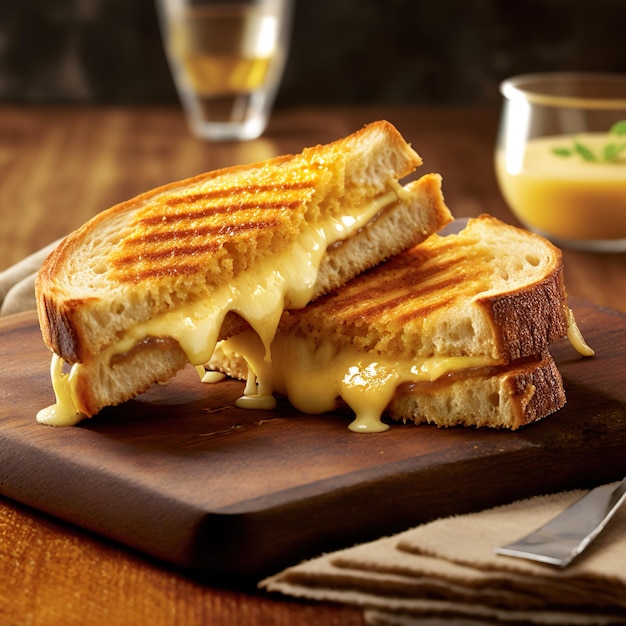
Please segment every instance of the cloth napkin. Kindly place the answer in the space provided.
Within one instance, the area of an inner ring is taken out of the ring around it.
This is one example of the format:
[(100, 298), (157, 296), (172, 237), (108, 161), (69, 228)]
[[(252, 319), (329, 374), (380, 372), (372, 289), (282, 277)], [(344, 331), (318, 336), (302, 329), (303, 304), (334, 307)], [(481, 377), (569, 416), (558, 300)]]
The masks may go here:
[(396, 535), (321, 556), (294, 566), (262, 581), (259, 586), (269, 591), (307, 599), (363, 606), (366, 624), (380, 626), (406, 626), (448, 623), (473, 625), (486, 624), (626, 624), (626, 508), (617, 511), (603, 532), (574, 563), (565, 569), (517, 558), (495, 555), (494, 548), (516, 541), (547, 522), (583, 495), (584, 491), (576, 490), (536, 497), (475, 513), (439, 519)]
[(0, 316), (16, 313), (28, 310), (35, 309), (35, 295), (34, 286), (36, 273), (45, 259), (61, 240), (58, 240), (25, 258), (0, 273)]

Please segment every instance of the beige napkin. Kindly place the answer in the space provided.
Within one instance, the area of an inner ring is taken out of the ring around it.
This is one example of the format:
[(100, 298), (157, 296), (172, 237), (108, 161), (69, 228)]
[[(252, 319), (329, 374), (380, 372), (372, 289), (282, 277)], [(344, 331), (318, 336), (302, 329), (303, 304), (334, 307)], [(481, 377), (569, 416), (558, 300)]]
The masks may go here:
[(36, 273), (47, 256), (58, 244), (60, 240), (52, 243), (10, 267), (0, 273), (0, 316), (8, 315), (28, 310), (35, 309), (35, 298), (34, 285)]
[(445, 618), (447, 623), (470, 624), (519, 623), (530, 624), (611, 624), (626, 623), (626, 508), (617, 512), (605, 530), (570, 567), (563, 569), (515, 558), (495, 555), (494, 548), (518, 539), (547, 522), (582, 495), (583, 491), (570, 491), (530, 499), (472, 514), (440, 519), (393, 536), (325, 555), (292, 567), (261, 582), (260, 586), (270, 591), (316, 600), (351, 604), (362, 606), (367, 624), (407, 626)]

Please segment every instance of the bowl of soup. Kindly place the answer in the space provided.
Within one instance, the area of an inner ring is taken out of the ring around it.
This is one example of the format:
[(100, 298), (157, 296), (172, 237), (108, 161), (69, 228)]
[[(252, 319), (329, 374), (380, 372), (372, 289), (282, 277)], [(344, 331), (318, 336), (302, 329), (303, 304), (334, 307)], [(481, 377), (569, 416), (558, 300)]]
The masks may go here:
[(510, 209), (523, 225), (565, 247), (601, 251), (626, 251), (626, 75), (582, 73), (546, 73), (518, 76), (504, 81), (501, 85), (503, 104), (495, 156), (496, 176), (502, 193)]

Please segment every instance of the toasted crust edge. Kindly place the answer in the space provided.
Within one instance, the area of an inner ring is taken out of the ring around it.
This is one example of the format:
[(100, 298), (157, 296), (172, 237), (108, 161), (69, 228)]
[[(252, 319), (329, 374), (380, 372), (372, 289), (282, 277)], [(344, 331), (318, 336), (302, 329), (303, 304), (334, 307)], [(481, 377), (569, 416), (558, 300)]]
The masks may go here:
[(567, 296), (563, 279), (564, 269), (560, 261), (559, 250), (559, 262), (552, 272), (539, 282), (525, 287), (514, 293), (507, 293), (479, 300), (477, 303), (487, 309), (489, 318), (496, 330), (494, 335), (498, 341), (500, 355), (510, 362), (526, 356), (542, 352), (553, 341), (567, 335)]

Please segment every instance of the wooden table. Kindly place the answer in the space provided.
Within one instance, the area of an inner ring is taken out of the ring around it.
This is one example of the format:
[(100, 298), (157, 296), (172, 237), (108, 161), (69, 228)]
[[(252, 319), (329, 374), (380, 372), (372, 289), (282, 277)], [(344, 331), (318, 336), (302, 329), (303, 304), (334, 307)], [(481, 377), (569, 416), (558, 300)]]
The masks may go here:
[[(497, 188), (491, 163), (499, 113), (494, 109), (357, 108), (303, 109), (276, 112), (264, 138), (241, 144), (208, 144), (191, 137), (177, 108), (28, 108), (1, 106), (0, 119), (0, 270), (82, 224), (98, 211), (155, 186), (218, 167), (264, 159), (343, 136), (367, 122), (384, 117), (395, 123), (424, 159), (422, 170), (442, 173), (447, 204), (458, 218), (486, 212), (515, 224)], [(0, 623), (37, 626), (52, 624), (150, 624), (154, 626), (198, 624), (337, 625), (348, 626), (362, 624), (361, 611), (265, 596), (250, 588), (196, 580), (185, 574), (10, 501), (0, 500)], [(570, 294), (626, 313), (626, 255), (564, 251), (566, 282)]]

